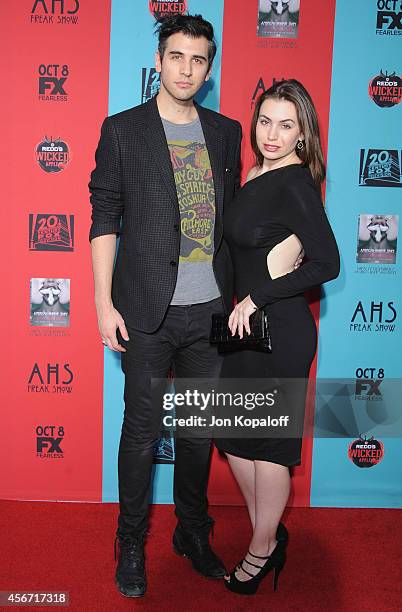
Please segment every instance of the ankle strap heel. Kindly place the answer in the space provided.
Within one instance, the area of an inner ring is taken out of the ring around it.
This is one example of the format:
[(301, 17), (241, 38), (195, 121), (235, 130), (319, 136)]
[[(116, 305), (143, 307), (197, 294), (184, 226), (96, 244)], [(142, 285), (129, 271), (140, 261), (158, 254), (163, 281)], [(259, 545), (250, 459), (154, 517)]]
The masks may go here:
[[(261, 582), (272, 569), (274, 576), (273, 587), (275, 592), (278, 587), (278, 581), (280, 573), (285, 565), (286, 557), (286, 544), (283, 542), (278, 542), (270, 556), (258, 556), (248, 551), (248, 553), (251, 557), (265, 561), (263, 565), (259, 565), (252, 563), (245, 559), (241, 562), (240, 567), (237, 567), (231, 572), (229, 580), (225, 580), (225, 585), (230, 591), (246, 595), (251, 595), (256, 593)], [(244, 568), (244, 562), (251, 566), (259, 569), (258, 573), (253, 575)], [(240, 569), (251, 578), (244, 580), (239, 580), (235, 573)]]

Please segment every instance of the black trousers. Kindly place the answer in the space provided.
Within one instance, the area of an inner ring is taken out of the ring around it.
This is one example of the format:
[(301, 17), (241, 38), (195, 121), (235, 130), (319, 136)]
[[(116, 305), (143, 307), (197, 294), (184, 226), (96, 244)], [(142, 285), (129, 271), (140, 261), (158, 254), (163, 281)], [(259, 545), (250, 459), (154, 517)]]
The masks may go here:
[[(170, 306), (162, 324), (156, 332), (148, 334), (128, 328), (130, 340), (126, 343), (119, 334), (119, 339), (126, 349), (122, 356), (122, 368), (125, 375), (125, 387), (124, 391), (125, 409), (120, 442), (118, 463), (120, 512), (117, 533), (119, 537), (140, 535), (146, 531), (153, 459), (153, 449), (158, 437), (162, 419), (162, 402), (151, 401), (151, 379), (165, 378), (172, 367), (176, 378), (212, 378), (220, 376), (221, 359), (216, 350), (209, 342), (212, 314), (223, 312), (222, 300), (219, 298), (208, 303), (185, 306)], [(195, 438), (189, 439), (177, 438), (174, 473), (174, 500), (176, 508), (176, 515), (183, 526), (197, 530), (205, 527), (209, 521), (207, 510), (207, 488), (211, 449), (211, 440)]]

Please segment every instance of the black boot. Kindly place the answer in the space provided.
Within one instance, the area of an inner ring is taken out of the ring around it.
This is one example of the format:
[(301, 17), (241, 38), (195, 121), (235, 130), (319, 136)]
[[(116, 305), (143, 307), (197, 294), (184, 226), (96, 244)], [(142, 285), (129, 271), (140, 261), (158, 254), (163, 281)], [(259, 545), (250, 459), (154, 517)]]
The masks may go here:
[(217, 579), (222, 577), (226, 574), (226, 570), (222, 562), (213, 551), (209, 544), (209, 536), (212, 526), (212, 521), (203, 530), (196, 530), (185, 528), (178, 522), (173, 537), (173, 549), (178, 555), (187, 556), (190, 560), (194, 569), (205, 577)]
[(133, 537), (128, 536), (116, 538), (115, 547), (117, 542), (119, 546), (119, 551), (118, 562), (115, 575), (115, 582), (120, 592), (127, 597), (140, 597), (145, 594), (147, 585), (145, 570), (144, 545), (144, 535)]

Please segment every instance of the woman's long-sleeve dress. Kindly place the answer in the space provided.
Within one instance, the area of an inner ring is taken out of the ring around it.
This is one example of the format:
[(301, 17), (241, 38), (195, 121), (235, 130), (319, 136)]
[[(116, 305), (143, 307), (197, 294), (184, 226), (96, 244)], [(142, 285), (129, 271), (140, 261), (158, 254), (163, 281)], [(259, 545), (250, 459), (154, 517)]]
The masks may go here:
[[(339, 272), (339, 258), (337, 246), (323, 207), (319, 191), (313, 180), (309, 169), (302, 164), (292, 164), (262, 174), (246, 183), (236, 196), (224, 218), (225, 238), (229, 245), (233, 261), (235, 276), (235, 290), (238, 301), (243, 300), (249, 293), (254, 303), (268, 313), (272, 340), (272, 354), (249, 351), (240, 351), (225, 356), (221, 378), (298, 379), (299, 383), (296, 387), (290, 383), (282, 385), (283, 397), (292, 403), (292, 412), (296, 407), (300, 420), (304, 414), (305, 396), (310, 367), (316, 351), (316, 326), (303, 292), (336, 277)], [(264, 460), (287, 466), (300, 464), (301, 437), (275, 438), (218, 438), (214, 441), (219, 449), (234, 455), (251, 459)], [(292, 234), (298, 237), (303, 246), (307, 260), (299, 269), (278, 278), (271, 279), (267, 267), (267, 255), (274, 247)]]

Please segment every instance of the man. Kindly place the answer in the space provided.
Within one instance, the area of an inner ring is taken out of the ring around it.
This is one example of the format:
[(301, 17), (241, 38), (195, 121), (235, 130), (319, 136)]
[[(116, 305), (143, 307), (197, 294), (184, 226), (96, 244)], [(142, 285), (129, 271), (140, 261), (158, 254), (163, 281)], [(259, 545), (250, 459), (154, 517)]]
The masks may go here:
[[(230, 201), (239, 183), (239, 168), (241, 129), (238, 123), (195, 104), (194, 97), (209, 76), (216, 49), (212, 25), (201, 17), (176, 15), (158, 23), (159, 41), (155, 67), (160, 74), (160, 91), (155, 98), (144, 104), (106, 119), (103, 125), (90, 184), (93, 221), (90, 234), (95, 284), (95, 300), (102, 342), (112, 350), (121, 352), (125, 383), (125, 410), (119, 452), (119, 489), (120, 509), (117, 534), (119, 549), (116, 583), (123, 596), (134, 597), (145, 594), (144, 539), (146, 531), (153, 451), (161, 421), (162, 407), (151, 401), (151, 378), (165, 378), (171, 367), (177, 378), (217, 377), (221, 361), (208, 341), (212, 314), (230, 309), (232, 296), (232, 273), (229, 254), (222, 232), (223, 209)], [(211, 579), (224, 576), (225, 567), (209, 546), (209, 534), (213, 520), (208, 516), (206, 494), (210, 455), (210, 439), (177, 439), (174, 481), (174, 498), (178, 522), (173, 538), (174, 549), (179, 554), (188, 556), (197, 571)], [(121, 236), (114, 272), (116, 235)]]

